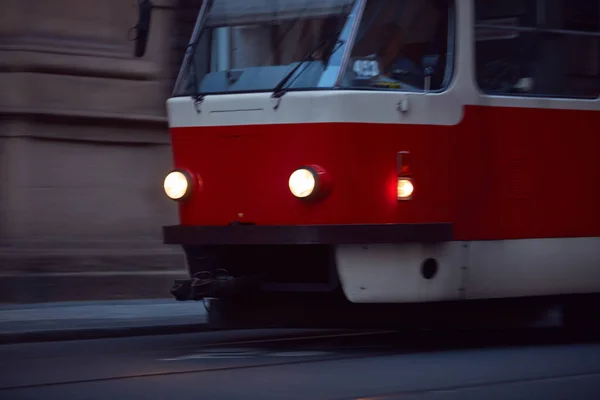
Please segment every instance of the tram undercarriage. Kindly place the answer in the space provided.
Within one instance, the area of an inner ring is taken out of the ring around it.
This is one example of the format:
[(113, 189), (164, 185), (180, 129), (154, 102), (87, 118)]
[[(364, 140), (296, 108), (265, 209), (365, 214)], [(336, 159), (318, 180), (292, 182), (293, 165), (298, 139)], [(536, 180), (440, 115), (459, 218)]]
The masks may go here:
[[(213, 245), (209, 246), (184, 246), (188, 262), (190, 279), (176, 281), (170, 293), (179, 301), (202, 301), (208, 312), (208, 323), (215, 329), (317, 328), (350, 329), (498, 329), (544, 327), (561, 327), (573, 330), (600, 331), (599, 320), (590, 310), (600, 303), (599, 295), (576, 294), (491, 299), (461, 299), (396, 303), (354, 303), (349, 300), (342, 287), (335, 258), (335, 247), (330, 245)], [(431, 270), (420, 268), (421, 279), (426, 279)]]

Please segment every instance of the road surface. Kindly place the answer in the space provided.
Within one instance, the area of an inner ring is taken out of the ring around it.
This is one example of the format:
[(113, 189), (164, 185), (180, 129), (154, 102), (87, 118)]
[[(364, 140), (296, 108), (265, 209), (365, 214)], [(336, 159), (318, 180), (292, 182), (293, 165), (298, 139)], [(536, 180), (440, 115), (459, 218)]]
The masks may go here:
[(417, 334), (389, 332), (301, 331), (234, 331), (55, 342), (0, 345), (0, 399), (127, 399), (216, 399), (418, 399), (422, 400), (487, 399), (600, 399), (600, 344), (591, 340), (575, 342), (562, 341), (543, 331), (527, 336), (421, 332)]

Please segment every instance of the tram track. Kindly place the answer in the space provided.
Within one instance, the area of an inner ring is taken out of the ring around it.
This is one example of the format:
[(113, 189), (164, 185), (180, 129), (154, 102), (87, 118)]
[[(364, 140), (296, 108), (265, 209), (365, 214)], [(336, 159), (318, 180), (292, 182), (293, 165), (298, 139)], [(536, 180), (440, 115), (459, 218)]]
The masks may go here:
[[(199, 368), (182, 371), (163, 372), (117, 376), (103, 378), (75, 380), (31, 385), (21, 385), (0, 388), (0, 392), (7, 392), (19, 390), (82, 384), (129, 380), (158, 377), (177, 376), (204, 373), (215, 373), (229, 371), (235, 371), (274, 367), (330, 362), (345, 360), (353, 360), (366, 359), (381, 356), (386, 354), (362, 354), (364, 355), (330, 357), (307, 360), (267, 363), (246, 366), (214, 368)], [(443, 386), (433, 387), (429, 389), (400, 391), (389, 393), (365, 394), (347, 397), (339, 397), (338, 400), (356, 400), (360, 399), (379, 400), (397, 400), (436, 394), (440, 394), (470, 390), (497, 388), (513, 385), (550, 382), (555, 381), (566, 381), (577, 379), (600, 378), (600, 369), (585, 373), (547, 375), (535, 378), (511, 379), (500, 379), (489, 382), (476, 384)]]
[[(307, 360), (284, 361), (266, 363), (264, 362), (250, 365), (201, 368), (194, 368), (176, 371), (142, 373), (138, 374), (131, 374), (85, 379), (78, 379), (32, 384), (28, 384), (9, 386), (0, 386), (0, 392), (13, 390), (90, 383), (155, 377), (225, 371), (256, 368), (310, 363), (372, 357), (373, 353), (368, 354), (331, 356), (314, 358)], [(187, 349), (199, 350), (220, 347), (234, 348), (241, 345), (268, 344), (274, 344), (315, 340), (325, 340), (396, 333), (396, 331), (369, 331), (367, 332), (359, 332), (339, 333), (326, 335), (288, 336), (265, 339), (226, 341), (218, 341), (211, 343), (195, 345), (177, 346), (169, 347), (168, 350), (179, 351)], [(106, 355), (118, 353), (140, 354), (157, 353), (168, 348), (158, 348), (146, 351), (133, 351), (127, 352), (117, 351), (102, 353)], [(65, 355), (61, 358), (68, 358), (70, 355)]]
[[(197, 343), (191, 344), (177, 345), (165, 347), (155, 347), (148, 349), (135, 349), (118, 347), (115, 349), (104, 352), (105, 355), (118, 354), (142, 354), (153, 353), (168, 350), (174, 350), (199, 349), (223, 346), (231, 346), (248, 345), (264, 343), (283, 343), (297, 341), (326, 339), (345, 338), (378, 334), (390, 334), (397, 333), (397, 331), (388, 330), (384, 331), (363, 331), (359, 332), (353, 331), (340, 330), (330, 334), (318, 334), (314, 332), (308, 333), (269, 333), (262, 337), (257, 336), (257, 339), (243, 340), (217, 339), (208, 343), (199, 344)], [(194, 337), (199, 334), (209, 334), (216, 335), (223, 332), (216, 331), (211, 332), (206, 332), (184, 333), (177, 336), (181, 337), (185, 337), (192, 341)], [(71, 356), (67, 354), (61, 355), (51, 354), (46, 356), (34, 355), (24, 358), (67, 358)], [(117, 338), (99, 339), (88, 339), (91, 341), (98, 341), (107, 340), (116, 342), (129, 339), (118, 337)], [(40, 342), (38, 343), (25, 343), (25, 345), (32, 345), (36, 346), (45, 344), (47, 342)], [(148, 339), (148, 336), (143, 336), (142, 339)], [(159, 337), (164, 335), (154, 335)], [(17, 344), (18, 347), (23, 344)]]
[[(313, 340), (331, 340), (358, 337), (369, 337), (377, 335), (394, 335), (400, 340), (408, 341), (415, 345), (424, 345), (428, 348), (432, 341), (441, 341), (449, 345), (464, 345), (466, 341), (475, 346), (478, 342), (486, 346), (492, 340), (514, 345), (529, 344), (533, 341), (543, 344), (578, 342), (595, 339), (600, 337), (586, 335), (574, 337), (565, 335), (560, 329), (546, 329), (542, 330), (528, 329), (524, 330), (494, 331), (460, 330), (446, 330), (442, 331), (428, 330), (343, 330), (307, 330), (307, 333), (284, 329), (257, 334), (255, 330), (229, 331), (220, 331), (185, 333), (172, 336), (188, 339), (183, 341), (187, 343), (194, 341), (197, 335), (207, 335), (216, 336), (222, 334), (246, 333), (256, 338), (243, 340), (236, 340), (216, 338), (208, 343), (179, 344), (166, 347), (136, 348), (118, 346), (114, 349), (103, 352), (104, 355), (119, 354), (144, 354), (155, 353), (168, 350), (206, 349), (222, 346), (238, 346), (243, 345), (289, 343)], [(30, 356), (21, 357), (22, 359), (61, 358), (72, 357), (68, 354), (52, 354), (46, 355), (35, 354)], [(116, 337), (105, 339), (88, 339), (87, 342), (110, 341), (117, 343), (131, 338)], [(43, 346), (46, 342), (16, 344), (16, 346)], [(149, 340), (153, 337), (143, 336), (137, 339)], [(352, 344), (351, 348), (358, 348)], [(70, 343), (81, 342), (78, 340)], [(159, 337), (164, 335), (153, 335)], [(86, 348), (85, 343), (82, 348)]]
[(159, 372), (153, 373), (135, 374), (98, 378), (75, 380), (47, 383), (0, 387), (0, 392), (22, 389), (41, 388), (45, 387), (71, 385), (77, 384), (105, 382), (122, 380), (172, 376), (177, 375), (183, 375), (203, 373), (231, 371), (249, 369), (263, 368), (314, 363), (329, 362), (344, 360), (367, 358), (373, 357), (373, 354), (363, 354), (365, 355), (324, 357), (319, 359), (288, 361), (256, 364), (241, 366), (233, 366), (210, 368), (199, 368), (180, 371)]
[[(559, 335), (552, 336), (545, 335), (532, 341), (532, 337), (513, 337), (493, 332), (482, 336), (461, 334), (456, 333), (449, 335), (442, 332), (424, 332), (420, 334), (386, 330), (382, 331), (342, 332), (321, 335), (313, 334), (244, 340), (217, 341), (210, 343), (151, 349), (147, 351), (130, 351), (129, 353), (138, 355), (156, 353), (166, 350), (179, 354), (184, 350), (194, 350), (196, 353), (220, 347), (234, 351), (241, 346), (258, 346), (264, 349), (273, 348), (277, 350), (283, 347), (305, 349), (301, 344), (309, 344), (308, 348), (332, 348), (341, 350), (341, 354), (327, 354), (323, 356), (311, 356), (300, 359), (271, 361), (272, 359), (258, 358), (253, 362), (240, 365), (215, 365), (191, 366), (187, 368), (165, 370), (159, 367), (154, 371), (140, 373), (118, 374), (79, 379), (59, 379), (42, 382), (0, 386), (0, 392), (5, 392), (28, 389), (131, 380), (149, 378), (248, 370), (264, 368), (333, 362), (347, 360), (356, 360), (380, 357), (473, 349), (490, 346), (494, 347), (547, 344), (561, 344), (573, 341)], [(103, 352), (103, 356), (110, 356), (112, 352)], [(120, 352), (121, 356), (128, 352)], [(180, 357), (182, 361), (186, 357)]]

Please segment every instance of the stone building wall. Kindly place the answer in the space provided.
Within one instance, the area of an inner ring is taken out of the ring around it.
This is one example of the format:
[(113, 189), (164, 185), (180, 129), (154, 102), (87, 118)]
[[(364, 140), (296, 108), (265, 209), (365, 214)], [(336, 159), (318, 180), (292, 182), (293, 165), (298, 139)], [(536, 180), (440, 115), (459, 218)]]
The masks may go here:
[(147, 55), (141, 59), (133, 58), (133, 43), (128, 40), (128, 30), (136, 24), (136, 0), (4, 0), (0, 7), (0, 301), (30, 301), (167, 296), (172, 279), (185, 273), (181, 249), (163, 245), (161, 239), (161, 225), (177, 223), (177, 207), (162, 194), (162, 179), (172, 164), (164, 103), (171, 91), (176, 69), (185, 47), (181, 48), (182, 27), (177, 24), (179, 0), (152, 0), (155, 6)]

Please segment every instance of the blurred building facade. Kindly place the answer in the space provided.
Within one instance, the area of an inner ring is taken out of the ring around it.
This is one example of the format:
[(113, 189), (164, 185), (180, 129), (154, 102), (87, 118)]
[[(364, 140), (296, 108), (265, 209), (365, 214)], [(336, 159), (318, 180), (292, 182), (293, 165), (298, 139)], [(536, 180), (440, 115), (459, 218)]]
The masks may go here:
[[(5, 0), (0, 3), (0, 227), (0, 273), (3, 277), (0, 292), (20, 279), (41, 274), (50, 280), (53, 273), (75, 277), (83, 273), (100, 275), (114, 272), (161, 276), (160, 289), (166, 292), (172, 280), (168, 273), (178, 274), (185, 270), (180, 249), (162, 245), (161, 226), (177, 222), (177, 207), (162, 194), (162, 180), (172, 163), (164, 103), (169, 95), (201, 0), (155, 0), (148, 51), (143, 59), (135, 59), (128, 32), (137, 19), (136, 0)], [(45, 288), (51, 292), (67, 289)]]

